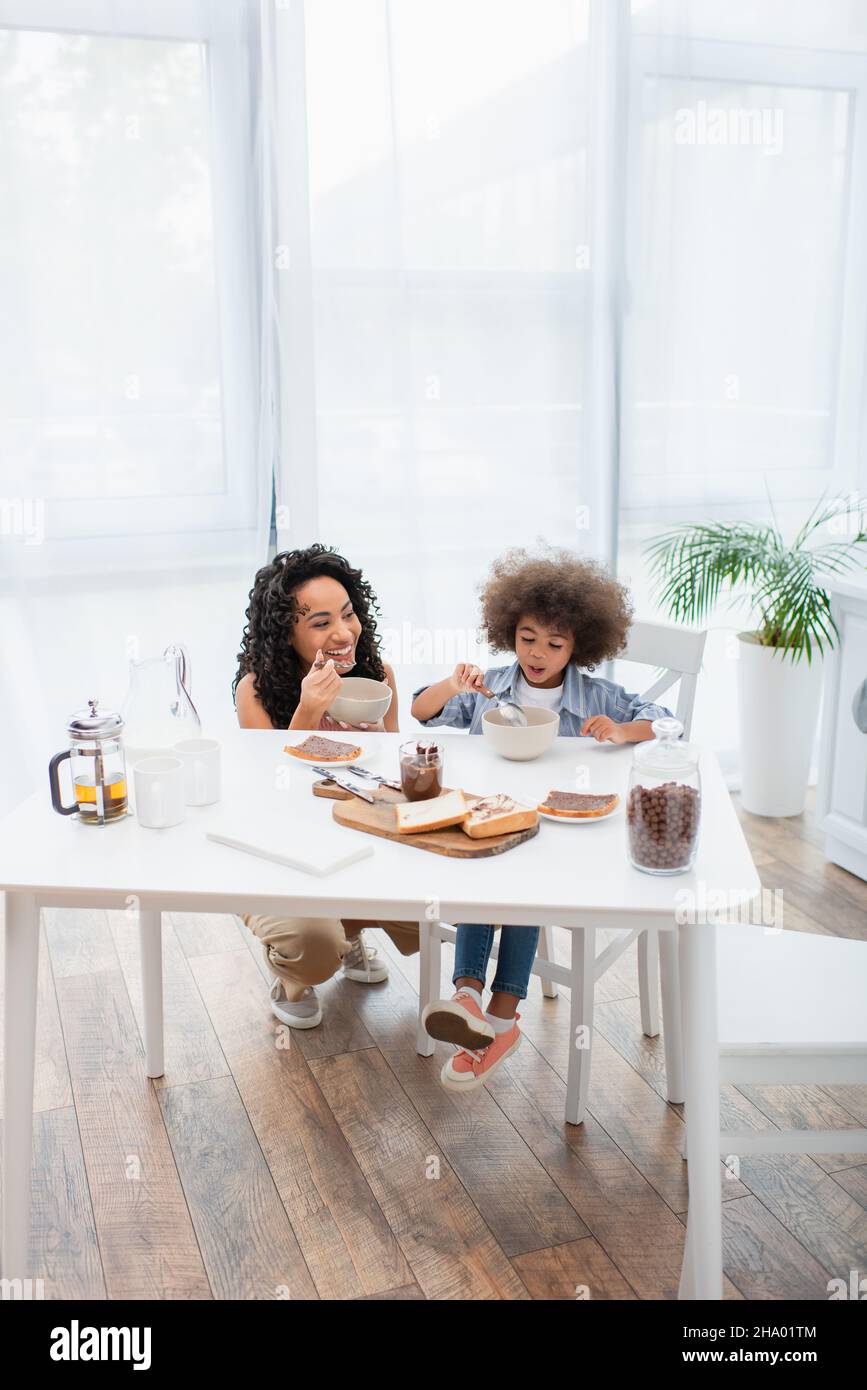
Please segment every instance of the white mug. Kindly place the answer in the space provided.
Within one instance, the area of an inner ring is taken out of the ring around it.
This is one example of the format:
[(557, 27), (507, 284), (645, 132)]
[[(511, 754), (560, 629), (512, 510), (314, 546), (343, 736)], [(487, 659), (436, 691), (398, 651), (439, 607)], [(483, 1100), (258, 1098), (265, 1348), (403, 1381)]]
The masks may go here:
[(173, 752), (184, 763), (186, 805), (191, 806), (209, 805), (220, 799), (220, 745), (215, 739), (195, 738), (177, 742), (173, 747)]
[(185, 817), (185, 801), (184, 762), (177, 756), (154, 756), (145, 758), (134, 764), (133, 770), (135, 789), (135, 811), (140, 824), (148, 828), (166, 828), (181, 823)]

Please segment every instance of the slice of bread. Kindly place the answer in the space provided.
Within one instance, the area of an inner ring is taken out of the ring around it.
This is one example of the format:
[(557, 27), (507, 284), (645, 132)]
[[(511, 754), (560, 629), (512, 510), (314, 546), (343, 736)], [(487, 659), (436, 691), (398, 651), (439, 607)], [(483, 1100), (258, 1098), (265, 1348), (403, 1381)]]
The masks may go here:
[(317, 735), (312, 735), (296, 745), (285, 745), (283, 751), (295, 757), (306, 761), (328, 763), (337, 763), (353, 761), (363, 753), (360, 746), (328, 739)]
[(437, 797), (414, 802), (396, 803), (394, 807), (397, 832), (403, 834), (410, 834), (436, 830), (461, 823), (467, 815), (468, 807), (461, 790), (452, 790)]
[(607, 815), (617, 806), (619, 799), (618, 794), (602, 794), (574, 793), (552, 790), (539, 808), (546, 813), (567, 818), (589, 818)]
[(472, 798), (469, 803), (469, 812), (461, 827), (471, 838), (485, 838), (531, 828), (538, 823), (538, 814), (536, 809), (522, 805), (506, 794), (501, 793), (483, 797)]

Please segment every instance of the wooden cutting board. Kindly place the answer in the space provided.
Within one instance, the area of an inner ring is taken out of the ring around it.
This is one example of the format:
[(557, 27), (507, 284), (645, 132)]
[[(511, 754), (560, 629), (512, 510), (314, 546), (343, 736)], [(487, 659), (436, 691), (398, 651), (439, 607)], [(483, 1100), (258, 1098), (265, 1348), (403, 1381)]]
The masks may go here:
[(410, 834), (399, 834), (396, 829), (393, 804), (408, 800), (402, 793), (381, 787), (373, 804), (351, 795), (348, 801), (335, 801), (332, 812), (334, 820), (339, 824), (400, 843), (450, 857), (469, 858), (491, 857), (506, 852), (538, 834), (539, 824), (524, 830), (482, 839), (472, 839), (458, 826), (447, 827), (441, 830)]

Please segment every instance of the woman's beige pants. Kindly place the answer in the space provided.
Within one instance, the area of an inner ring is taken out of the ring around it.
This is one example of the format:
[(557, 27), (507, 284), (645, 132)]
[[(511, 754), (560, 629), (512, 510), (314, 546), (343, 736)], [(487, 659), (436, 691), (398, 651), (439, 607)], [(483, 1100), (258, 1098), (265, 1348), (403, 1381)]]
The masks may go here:
[(380, 927), (385, 930), (402, 955), (411, 955), (419, 950), (418, 922), (396, 922), (304, 917), (264, 916), (240, 914), (241, 920), (262, 943), (269, 970), (275, 978), (271, 993), (274, 1000), (283, 997), (289, 1000), (299, 999), (306, 988), (330, 979), (340, 966), (343, 957), (353, 946), (346, 938), (345, 927)]

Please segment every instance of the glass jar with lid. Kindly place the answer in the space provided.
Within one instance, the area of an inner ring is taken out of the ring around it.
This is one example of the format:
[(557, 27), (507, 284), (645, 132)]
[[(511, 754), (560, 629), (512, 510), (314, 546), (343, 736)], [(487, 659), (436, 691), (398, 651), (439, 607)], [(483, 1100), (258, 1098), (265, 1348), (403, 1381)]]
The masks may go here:
[(701, 807), (701, 786), (697, 749), (681, 740), (683, 726), (675, 717), (663, 717), (652, 722), (653, 739), (636, 746), (628, 787), (626, 811), (629, 857), (633, 866), (643, 872), (664, 875), (684, 873), (693, 866), (698, 841)]

